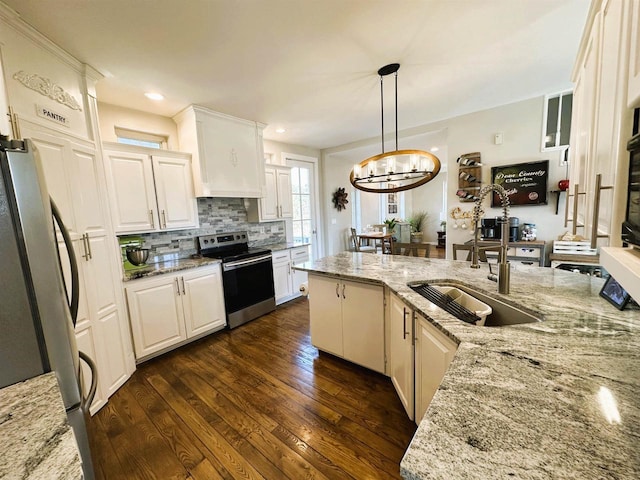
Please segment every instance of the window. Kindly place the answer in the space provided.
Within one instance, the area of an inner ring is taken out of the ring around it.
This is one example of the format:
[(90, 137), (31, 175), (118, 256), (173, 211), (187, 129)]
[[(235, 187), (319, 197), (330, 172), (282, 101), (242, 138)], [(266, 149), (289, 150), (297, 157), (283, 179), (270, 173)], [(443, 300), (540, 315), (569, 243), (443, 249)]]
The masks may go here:
[(141, 146), (150, 148), (165, 149), (167, 148), (167, 136), (143, 132), (117, 127), (115, 127), (115, 131), (118, 143)]
[(544, 115), (542, 146), (542, 151), (556, 150), (566, 148), (569, 144), (570, 138), (572, 107), (572, 91), (566, 91), (556, 94), (545, 96)]
[(294, 242), (312, 243), (313, 224), (312, 213), (312, 191), (310, 179), (310, 168), (292, 167), (291, 173), (293, 208), (293, 218), (292, 225)]

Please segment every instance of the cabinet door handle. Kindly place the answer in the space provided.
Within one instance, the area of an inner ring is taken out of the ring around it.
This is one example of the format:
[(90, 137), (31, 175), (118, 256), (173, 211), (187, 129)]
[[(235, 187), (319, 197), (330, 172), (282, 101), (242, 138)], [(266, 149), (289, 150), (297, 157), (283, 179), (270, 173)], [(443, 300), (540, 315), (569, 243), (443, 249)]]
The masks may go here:
[(88, 255), (86, 239), (86, 234), (83, 234), (82, 237), (82, 241), (83, 249), (84, 253), (81, 256), (87, 261), (89, 260)]
[(88, 259), (92, 259), (92, 253), (91, 249), (90, 238), (88, 233), (86, 233), (86, 239), (87, 251)]
[(149, 210), (150, 220), (152, 229), (153, 228), (155, 228), (155, 224), (154, 219), (153, 210)]
[(166, 217), (165, 210), (162, 210), (161, 213), (162, 217), (162, 221), (163, 227), (162, 228), (166, 229)]
[(342, 298), (345, 299), (346, 299), (345, 292), (346, 286), (347, 285), (343, 284), (342, 289)]
[(184, 277), (181, 277), (182, 289), (183, 296), (184, 295), (186, 295), (185, 284)]
[(17, 113), (14, 112), (12, 107), (10, 105), (8, 108), (9, 112), (8, 114), (11, 127), (13, 135), (13, 138), (18, 139), (22, 138), (21, 133), (19, 127), (19, 125)]
[(406, 313), (407, 315), (406, 307), (403, 307), (403, 339), (406, 339), (406, 336), (408, 332), (406, 330)]
[(181, 295), (180, 290), (180, 288), (178, 278), (176, 278), (175, 281), (177, 290), (177, 294), (180, 296)]
[(340, 297), (339, 290), (339, 283), (336, 283), (336, 295), (338, 299)]

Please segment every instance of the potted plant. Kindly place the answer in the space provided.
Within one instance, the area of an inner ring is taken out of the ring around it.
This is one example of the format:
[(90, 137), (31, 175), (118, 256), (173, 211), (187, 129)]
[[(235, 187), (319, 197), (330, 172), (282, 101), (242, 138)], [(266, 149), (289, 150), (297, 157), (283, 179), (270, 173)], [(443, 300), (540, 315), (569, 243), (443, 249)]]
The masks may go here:
[(442, 232), (446, 232), (446, 221), (444, 220), (443, 219), (440, 223), (440, 227)]
[(394, 232), (395, 227), (397, 224), (398, 223), (396, 219), (394, 218), (390, 219), (386, 219), (384, 222), (387, 228), (387, 232), (393, 234)]
[(413, 213), (409, 219), (409, 223), (411, 227), (411, 242), (417, 243), (421, 243), (423, 234), (422, 231), (425, 221), (428, 216), (428, 213), (424, 211), (420, 211)]

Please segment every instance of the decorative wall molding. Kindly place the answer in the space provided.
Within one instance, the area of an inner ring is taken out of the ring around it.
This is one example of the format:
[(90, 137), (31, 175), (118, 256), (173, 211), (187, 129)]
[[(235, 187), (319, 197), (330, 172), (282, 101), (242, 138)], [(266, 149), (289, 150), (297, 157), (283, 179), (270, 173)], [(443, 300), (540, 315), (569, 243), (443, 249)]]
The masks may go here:
[(54, 83), (48, 78), (35, 74), (28, 74), (21, 70), (13, 75), (13, 78), (21, 83), (28, 88), (33, 90), (72, 109), (82, 111), (81, 106), (75, 98), (58, 85)]

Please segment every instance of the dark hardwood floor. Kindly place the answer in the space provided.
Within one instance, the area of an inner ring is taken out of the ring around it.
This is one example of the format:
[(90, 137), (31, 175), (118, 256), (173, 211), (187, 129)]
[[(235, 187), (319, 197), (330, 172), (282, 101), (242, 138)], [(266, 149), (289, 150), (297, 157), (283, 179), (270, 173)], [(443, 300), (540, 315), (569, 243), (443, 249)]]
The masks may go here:
[(113, 395), (106, 406), (92, 418), (89, 428), (98, 479), (356, 479), (399, 479), (399, 462), (415, 431), (415, 424), (408, 419), (389, 378), (318, 351), (310, 344), (308, 302), (304, 297), (281, 306), (274, 312), (231, 331), (222, 331), (140, 365), (130, 380)]

